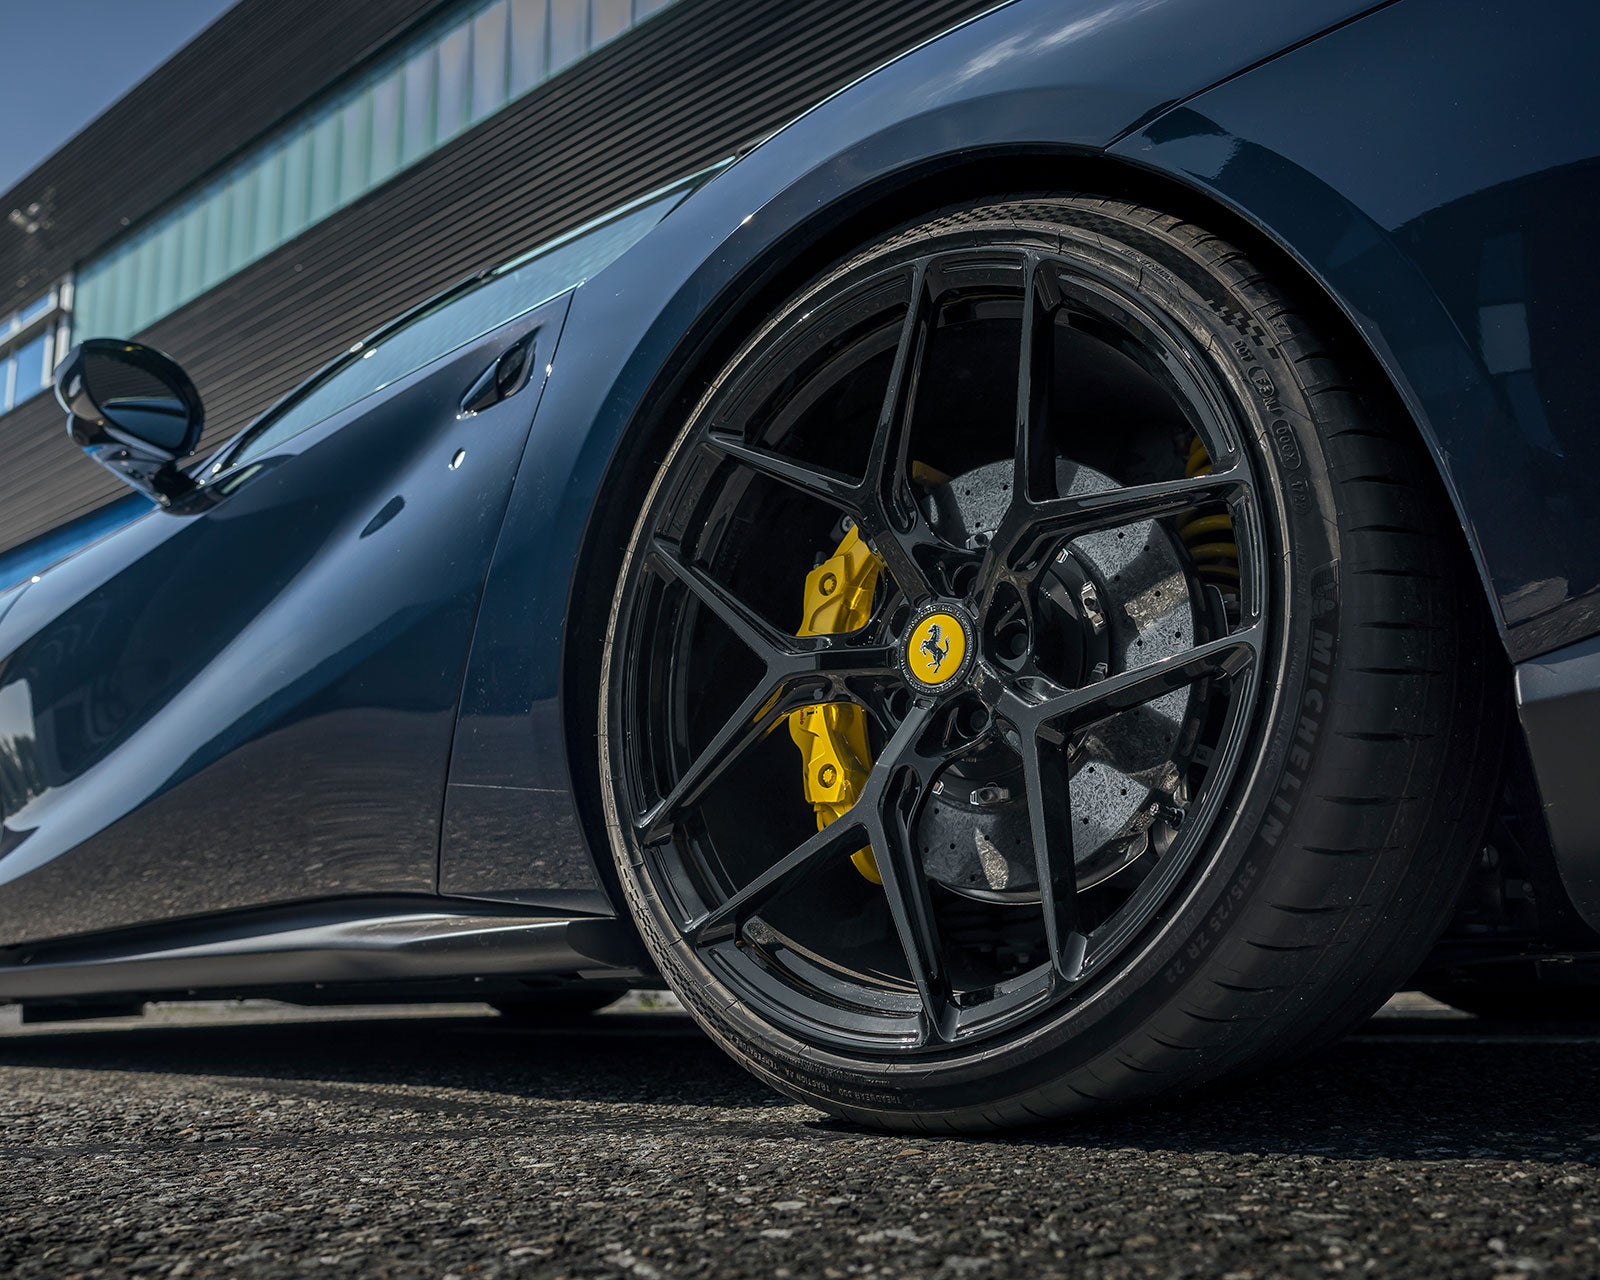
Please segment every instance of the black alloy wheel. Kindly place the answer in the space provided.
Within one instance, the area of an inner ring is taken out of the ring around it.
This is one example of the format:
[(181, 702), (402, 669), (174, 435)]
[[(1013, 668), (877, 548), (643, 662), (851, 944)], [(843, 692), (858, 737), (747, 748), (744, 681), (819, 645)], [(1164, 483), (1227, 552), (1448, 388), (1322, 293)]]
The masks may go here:
[[(1460, 686), (1481, 679), (1481, 633), (1453, 547), (1418, 525), (1437, 500), (1418, 466), (1398, 492), (1341, 489), (1339, 452), (1405, 455), (1410, 443), (1355, 394), (1287, 303), (1230, 246), (1177, 220), (1112, 202), (1072, 197), (954, 211), (889, 237), (831, 271), (784, 307), (712, 383), (649, 495), (620, 578), (607, 646), (602, 699), (602, 773), (621, 879), (649, 950), (688, 1008), (746, 1066), (797, 1097), (870, 1123), (982, 1129), (1201, 1082), (1232, 1065), (1330, 1034), (1389, 994), (1444, 922), (1480, 817)], [(1413, 672), (1427, 731), (1325, 733), (1335, 681), (1361, 696), (1349, 670)], [(1342, 567), (1377, 530), (1415, 530), (1426, 574), (1348, 582)], [(1368, 799), (1411, 835), (1381, 875), (1346, 810)], [(1421, 805), (1390, 771), (1399, 755), (1440, 785)], [(1401, 645), (1424, 661), (1375, 667), (1365, 648)], [(1371, 775), (1371, 795), (1335, 795), (1347, 786), (1350, 757)], [(1291, 957), (1265, 985), (1254, 971), (1273, 946)], [(1349, 859), (1307, 853), (1349, 836)], [(1432, 627), (1443, 606), (1463, 621)], [(1249, 964), (1219, 957), (1251, 945)]]

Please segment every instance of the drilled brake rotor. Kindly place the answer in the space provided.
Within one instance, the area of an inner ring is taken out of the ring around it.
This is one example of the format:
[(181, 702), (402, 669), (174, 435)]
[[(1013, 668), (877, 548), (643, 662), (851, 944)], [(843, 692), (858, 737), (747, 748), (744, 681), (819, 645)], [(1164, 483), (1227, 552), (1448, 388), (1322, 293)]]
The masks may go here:
[[(1075, 687), (1185, 651), (1194, 645), (1194, 609), (1184, 549), (1154, 520), (1079, 537), (1059, 552), (1040, 585), (1036, 644), (1049, 658), (1055, 677)], [(1182, 728), (1194, 693), (1184, 688), (1089, 727), (1074, 740), (1069, 758), (1074, 859), (1080, 891), (1105, 880), (1146, 853), (1156, 819), (1182, 809)], [(1020, 764), (1002, 738), (994, 736), (943, 771), (915, 834), (927, 876), (960, 895), (983, 900), (1037, 900), (1038, 887)], [(804, 794), (816, 811), (819, 830), (845, 813), (864, 787), (872, 763), (867, 715), (858, 705), (839, 703), (804, 708), (790, 716), (789, 730), (802, 755)], [(883, 563), (851, 527), (833, 553), (807, 575), (801, 636), (850, 632), (869, 624)], [(979, 549), (996, 530), (1009, 502), (1013, 464), (1005, 460), (926, 486), (923, 498), (930, 523), (950, 545)], [(1059, 492), (1078, 496), (1116, 487), (1109, 476), (1063, 460), (1057, 464)], [(852, 860), (864, 876), (880, 883), (871, 849), (861, 849)]]

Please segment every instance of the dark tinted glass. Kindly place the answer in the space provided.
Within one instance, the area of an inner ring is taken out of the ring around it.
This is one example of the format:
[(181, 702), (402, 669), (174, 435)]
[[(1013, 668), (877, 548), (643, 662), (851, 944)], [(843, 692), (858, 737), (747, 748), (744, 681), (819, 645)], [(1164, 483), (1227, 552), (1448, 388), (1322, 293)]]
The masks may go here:
[(249, 429), (220, 464), (231, 468), (267, 453), (293, 436), (589, 278), (634, 244), (679, 202), (689, 188), (684, 187), (546, 245), (445, 295), (355, 347), (343, 359)]

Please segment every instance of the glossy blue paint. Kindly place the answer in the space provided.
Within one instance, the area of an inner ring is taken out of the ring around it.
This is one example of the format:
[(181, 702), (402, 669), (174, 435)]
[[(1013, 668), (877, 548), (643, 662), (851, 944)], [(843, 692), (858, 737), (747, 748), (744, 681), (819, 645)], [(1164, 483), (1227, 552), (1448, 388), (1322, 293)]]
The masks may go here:
[[(887, 189), (977, 155), (1109, 156), (1237, 209), (1302, 263), (1366, 336), (1439, 454), (1516, 654), (1599, 631), (1600, 513), (1584, 482), (1600, 473), (1580, 391), (1594, 334), (1595, 150), (1600, 124), (1589, 89), (1596, 13), (1578, 0), (1517, 9), (1496, 0), (1298, 0), (1017, 0), (917, 50), (816, 108), (701, 189), (577, 292), (479, 339), (273, 448), (233, 490), (217, 484), (177, 514), (155, 513), (116, 530), (0, 602), (0, 944), (244, 907), (342, 895), (445, 892), (604, 912), (604, 832), (584, 828), (574, 804), (568, 730), (590, 722), (597, 689), (568, 681), (574, 649), (603, 639), (571, 624), (614, 586), (587, 566), (605, 561), (639, 493), (614, 486), (653, 411), (740, 299)], [(473, 419), (456, 418), (460, 397), (501, 350), (539, 327), (536, 383)], [(546, 386), (542, 374), (558, 331), (562, 344)]]
[[(137, 520), (41, 575), (0, 621), (0, 831), (0, 944), (273, 903), (356, 894), (434, 892), (440, 808), (460, 685), (484, 576), (569, 300), (565, 295), (476, 339), (242, 465), (213, 477), (188, 501)], [(536, 331), (538, 375), (517, 394), (471, 417), (459, 415), (460, 398), (507, 346)]]
[(529, 444), (534, 460), (521, 473), (491, 572), (472, 656), (450, 778), (440, 884), (448, 891), (523, 899), (507, 874), (527, 861), (525, 830), (560, 838), (561, 888), (588, 889), (598, 883), (591, 859), (606, 859), (603, 833), (584, 830), (574, 809), (564, 735), (566, 697), (593, 701), (597, 690), (562, 688), (562, 645), (600, 643), (597, 635), (568, 636), (565, 621), (574, 598), (614, 585), (575, 576), (581, 542), (627, 431), (709, 320), (731, 304), (755, 274), (856, 211), (867, 189), (972, 153), (1097, 152), (1168, 107), (1374, 6), (1346, 0), (1139, 0), (1017, 0), (923, 46), (816, 107), (690, 197), (632, 250), (577, 292), (568, 337)]
[(1512, 658), (1528, 658), (1600, 631), (1600, 442), (1592, 388), (1593, 354), (1600, 344), (1600, 255), (1600, 97), (1594, 90), (1600, 7), (1584, 0), (1525, 5), (1506, 0), (1405, 0), (1192, 100), (1122, 141), (1112, 153), (1197, 187), (1251, 219), (1308, 267), (1369, 340), (1434, 448), (1491, 589)]
[(131, 494), (80, 519), (58, 528), (43, 536), (0, 555), (0, 590), (25, 581), (31, 576), (42, 572), (96, 540), (149, 512), (153, 506), (149, 500), (138, 494)]

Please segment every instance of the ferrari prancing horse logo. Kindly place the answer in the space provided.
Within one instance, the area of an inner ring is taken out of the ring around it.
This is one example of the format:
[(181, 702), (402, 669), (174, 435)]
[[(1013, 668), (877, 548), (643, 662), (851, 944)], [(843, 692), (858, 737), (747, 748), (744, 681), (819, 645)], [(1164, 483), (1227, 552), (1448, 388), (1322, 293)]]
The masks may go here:
[(917, 684), (930, 689), (945, 685), (964, 668), (968, 645), (967, 626), (961, 618), (944, 608), (927, 614), (917, 620), (908, 637), (904, 654), (907, 673)]

